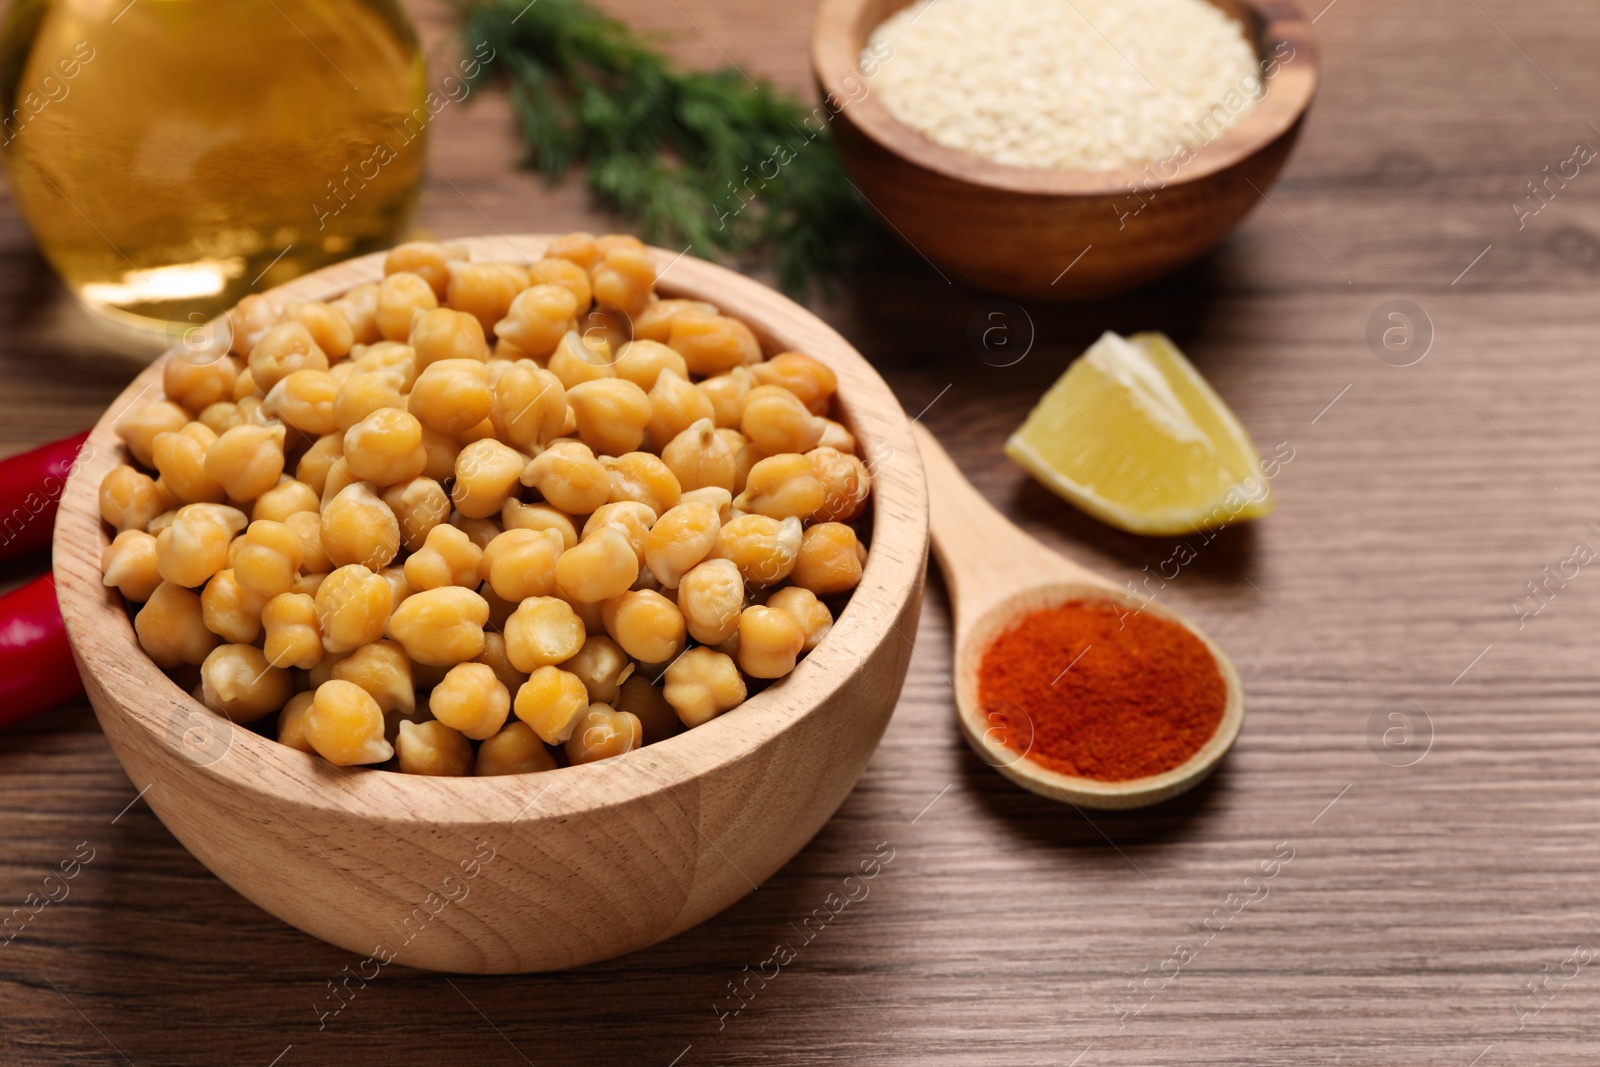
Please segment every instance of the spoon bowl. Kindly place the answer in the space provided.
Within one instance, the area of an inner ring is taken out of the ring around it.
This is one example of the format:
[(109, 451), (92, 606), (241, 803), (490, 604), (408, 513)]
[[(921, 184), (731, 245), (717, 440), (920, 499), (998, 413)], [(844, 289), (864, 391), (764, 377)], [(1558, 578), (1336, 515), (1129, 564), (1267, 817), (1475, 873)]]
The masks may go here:
[[(1127, 809), (1159, 803), (1185, 792), (1209, 775), (1237, 738), (1244, 716), (1243, 688), (1234, 663), (1210, 638), (1180, 614), (1125, 589), (1041, 545), (998, 512), (969, 483), (927, 429), (914, 425), (928, 481), (933, 549), (947, 582), (954, 611), (954, 677), (958, 717), (964, 737), (977, 755), (1009, 779), (1036, 794), (1094, 809)], [(1073, 601), (1097, 601), (1165, 619), (1186, 629), (1209, 649), (1227, 689), (1223, 713), (1214, 734), (1184, 763), (1158, 774), (1118, 782), (1061, 774), (1027, 757), (1032, 738), (1013, 739), (1000, 716), (984, 713), (979, 698), (979, 669), (989, 645), (1026, 615)]]

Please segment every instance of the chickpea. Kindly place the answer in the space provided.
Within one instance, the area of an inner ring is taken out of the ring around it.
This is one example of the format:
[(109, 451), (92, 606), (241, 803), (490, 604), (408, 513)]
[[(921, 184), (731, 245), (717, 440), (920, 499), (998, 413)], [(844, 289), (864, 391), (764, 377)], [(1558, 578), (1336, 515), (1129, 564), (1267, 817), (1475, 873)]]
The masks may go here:
[(542, 772), (556, 769), (557, 765), (552, 755), (529, 726), (525, 722), (516, 721), (507, 725), (498, 733), (482, 742), (476, 758), (475, 774), (479, 776), (491, 776)]
[(582, 715), (573, 733), (564, 746), (571, 765), (580, 765), (613, 759), (640, 747), (642, 743), (642, 726), (637, 717), (627, 712), (620, 712), (604, 704), (592, 704)]
[(734, 561), (747, 584), (760, 588), (775, 585), (788, 577), (795, 568), (801, 549), (803, 530), (800, 520), (791, 517), (781, 521), (762, 515), (742, 515), (721, 526), (715, 555)]
[(538, 531), (552, 530), (560, 534), (562, 550), (570, 549), (578, 543), (578, 533), (570, 516), (564, 512), (547, 504), (526, 504), (510, 498), (502, 508), (501, 521), (504, 530), (525, 529)]
[(740, 668), (752, 678), (773, 679), (783, 677), (794, 670), (797, 658), (804, 648), (805, 636), (800, 624), (788, 613), (771, 607), (751, 606), (740, 615), (737, 655)]
[(560, 380), (553, 374), (529, 361), (518, 361), (504, 370), (494, 384), (490, 418), (497, 436), (515, 448), (531, 451), (556, 439), (563, 431), (567, 409), (566, 391)]
[(290, 478), (281, 478), (276, 486), (256, 498), (251, 515), (251, 519), (270, 519), (284, 522), (293, 514), (304, 512), (317, 513), (320, 509), (320, 496), (306, 484)]
[(320, 514), (314, 512), (296, 512), (282, 521), (300, 540), (300, 569), (307, 573), (325, 573), (331, 570), (332, 566), (321, 546)]
[(417, 477), (386, 488), (380, 497), (395, 515), (400, 530), (402, 547), (408, 552), (415, 552), (422, 548), (429, 533), (436, 527), (448, 521), (451, 510), (450, 501), (439, 482), (427, 477)]
[(605, 602), (603, 618), (607, 631), (629, 656), (643, 663), (656, 664), (669, 662), (683, 650), (686, 640), (686, 625), (684, 615), (674, 603), (660, 593), (646, 590), (635, 590)]
[(395, 736), (395, 751), (400, 759), (400, 770), (404, 774), (431, 774), (438, 777), (459, 777), (471, 774), (475, 759), (470, 742), (456, 729), (452, 729), (441, 720), (413, 721), (403, 718), (398, 723), (398, 732)]
[(557, 562), (564, 549), (561, 533), (553, 530), (512, 529), (499, 534), (483, 552), (479, 573), (499, 597), (515, 604), (530, 597), (547, 597), (555, 592)]
[(603, 308), (615, 310), (631, 315), (642, 311), (648, 304), (656, 279), (656, 270), (653, 256), (644, 248), (616, 247), (606, 252), (602, 260), (593, 269), (592, 278), (595, 301)]
[(568, 550), (556, 561), (557, 588), (566, 599), (587, 603), (609, 600), (627, 592), (639, 576), (639, 558), (626, 536), (615, 528), (607, 526), (597, 530), (573, 548)]
[[(680, 313), (688, 312), (709, 316), (717, 316), (718, 310), (714, 305), (700, 301), (681, 299), (657, 299), (647, 304), (645, 308), (634, 316), (634, 335), (636, 339), (665, 344), (670, 338), (672, 320)], [(641, 387), (649, 387), (640, 381)]]
[(698, 388), (712, 405), (714, 422), (718, 428), (737, 429), (741, 423), (745, 406), (750, 392), (757, 384), (754, 375), (748, 367), (736, 367), (728, 373), (708, 378), (698, 384)]
[(710, 556), (717, 546), (721, 525), (717, 510), (708, 503), (682, 503), (666, 512), (656, 521), (644, 543), (643, 557), (651, 573), (667, 588), (676, 588), (688, 572)]
[(839, 422), (824, 418), (825, 427), (822, 437), (819, 441), (819, 447), (828, 447), (847, 454), (854, 454), (857, 450), (857, 443), (853, 434)]
[(681, 355), (660, 341), (650, 340), (635, 340), (618, 347), (614, 368), (616, 375), (637, 385), (648, 392), (654, 388), (663, 372), (670, 370), (684, 380), (690, 378), (686, 363)]
[(728, 559), (708, 559), (693, 568), (683, 576), (677, 588), (677, 602), (686, 622), (687, 631), (694, 640), (706, 645), (719, 645), (737, 633), (739, 617), (745, 605), (745, 583), (738, 567)]
[(794, 585), (807, 589), (819, 596), (837, 595), (855, 588), (861, 580), (865, 554), (853, 528), (838, 522), (826, 522), (811, 527), (805, 531), (797, 560), (791, 576)]
[(588, 637), (579, 652), (562, 665), (562, 669), (576, 675), (583, 681), (590, 702), (613, 704), (618, 697), (621, 683), (633, 673), (634, 665), (624, 650), (608, 636), (598, 635)]
[(451, 666), (474, 659), (482, 653), (484, 646), (483, 626), (487, 622), (489, 611), (487, 601), (472, 589), (449, 586), (416, 592), (398, 607), (389, 621), (389, 635), (403, 647), (412, 662), (436, 666)]
[(616, 378), (613, 356), (604, 338), (591, 338), (570, 330), (564, 335), (547, 361), (547, 369), (559, 379), (567, 391), (587, 382)]
[(283, 309), (282, 320), (286, 322), (297, 322), (308, 330), (316, 343), (331, 361), (343, 360), (350, 352), (355, 342), (355, 333), (351, 322), (340, 309), (328, 303), (307, 301), (287, 303)]
[(413, 590), (421, 591), (454, 586), (472, 589), (478, 585), (483, 552), (464, 531), (447, 523), (440, 523), (429, 531), (421, 548), (407, 558), (404, 565), (407, 582)]
[[(514, 693), (527, 678), (528, 674), (518, 670), (511, 663), (507, 653), (503, 632), (504, 623), (514, 611), (517, 605), (499, 601), (500, 612), (496, 631), (486, 631), (484, 651), (473, 661), (490, 667), (508, 692)], [(490, 625), (496, 625), (496, 599), (486, 583), (479, 591), (491, 605)]]
[(191, 421), (179, 431), (159, 434), (152, 445), (154, 467), (159, 472), (161, 487), (179, 502), (221, 502), (225, 497), (225, 488), (220, 481), (206, 472), (205, 465), (207, 452), (220, 439), (201, 423)]
[(398, 521), (392, 511), (376, 494), (370, 483), (358, 482), (344, 488), (327, 503), (322, 512), (321, 537), (323, 548), (332, 564), (337, 566), (359, 563), (375, 571), (391, 563), (399, 553), (400, 535)]
[(246, 418), (244, 402), (248, 400), (254, 402), (258, 405), (264, 394), (256, 385), (250, 371), (247, 366), (236, 377), (233, 396), (241, 421)]
[(315, 596), (328, 576), (328, 572), (317, 572), (303, 573), (297, 577), (291, 592)]
[(562, 593), (558, 585), (557, 594), (570, 605), (583, 623), (588, 636), (606, 635), (603, 619), (603, 601), (587, 602), (575, 600)]
[(213, 514), (203, 511), (193, 511), (186, 507), (180, 510), (170, 525), (156, 537), (156, 554), (158, 571), (164, 581), (191, 588), (199, 587), (228, 565), (229, 544), (233, 538), (233, 531)]
[(295, 468), (295, 478), (305, 483), (320, 495), (325, 490), (329, 471), (334, 463), (343, 457), (343, 434), (331, 433), (317, 438), (300, 458)]
[(165, 362), (163, 369), (163, 390), (167, 398), (191, 412), (197, 413), (217, 402), (231, 399), (235, 382), (239, 372), (239, 364), (224, 354), (214, 354), (208, 359), (202, 355), (201, 361), (193, 362), (183, 357), (188, 353), (181, 352)]
[(180, 431), (190, 422), (190, 416), (183, 407), (169, 401), (156, 401), (130, 410), (117, 419), (114, 428), (115, 432), (138, 462), (146, 468), (154, 468), (154, 438), (160, 434)]
[(724, 316), (682, 312), (673, 317), (668, 344), (683, 356), (692, 375), (709, 377), (726, 374), (736, 367), (757, 363), (761, 358), (760, 344), (750, 328), (738, 320)]
[(635, 554), (642, 561), (646, 540), (656, 520), (656, 512), (647, 505), (634, 501), (620, 501), (603, 505), (591, 515), (583, 527), (582, 535), (585, 539), (597, 530), (608, 527), (613, 528), (624, 534)]
[(102, 554), (101, 561), (104, 585), (118, 590), (128, 601), (145, 602), (162, 581), (157, 564), (156, 537), (137, 529), (128, 529), (118, 533)]
[(527, 681), (517, 691), (513, 709), (517, 718), (528, 724), (546, 744), (561, 744), (570, 738), (579, 720), (590, 706), (584, 682), (577, 676), (554, 666), (544, 666), (532, 671)]
[(602, 253), (594, 234), (579, 231), (553, 238), (548, 245), (545, 252), (546, 257), (564, 259), (575, 263), (587, 271), (591, 270), (601, 261)]
[(389, 408), (403, 408), (407, 405), (404, 393), (405, 376), (402, 371), (393, 369), (365, 370), (356, 369), (340, 386), (334, 400), (334, 418), (340, 432), (346, 431), (378, 410)]
[(135, 629), (140, 645), (159, 667), (170, 669), (185, 664), (198, 666), (220, 641), (219, 637), (206, 628), (201, 598), (192, 591), (169, 582), (161, 582), (134, 618)]
[(748, 690), (738, 667), (731, 657), (708, 648), (698, 647), (687, 651), (666, 669), (664, 697), (684, 725), (692, 728), (703, 724), (744, 702)]
[(808, 411), (798, 396), (779, 386), (756, 386), (748, 396), (741, 421), (741, 430), (753, 444), (768, 456), (791, 452), (804, 453), (817, 446), (825, 426), (824, 421)]
[(427, 454), (422, 442), (422, 424), (411, 413), (395, 408), (384, 408), (375, 411), (350, 428), (343, 437), (343, 456), (353, 477), (358, 480), (388, 486), (406, 482), (421, 475), (427, 461)]
[(279, 716), (277, 737), (278, 743), (311, 755), (317, 754), (305, 735), (305, 724), (314, 702), (314, 692), (300, 692), (291, 697)]
[(643, 441), (646, 426), (652, 416), (651, 398), (640, 388), (627, 380), (614, 378), (586, 382), (567, 388), (567, 402), (576, 415), (578, 436), (597, 453), (618, 456), (638, 449)]
[(808, 590), (797, 586), (787, 586), (776, 591), (768, 597), (766, 606), (788, 613), (799, 625), (805, 637), (804, 652), (811, 652), (830, 631), (833, 624), (833, 616), (827, 606)]
[(287, 431), (284, 426), (238, 425), (215, 437), (204, 453), (203, 472), (208, 482), (220, 486), (229, 498), (241, 501), (255, 500), (278, 484), (284, 469), (284, 446)]
[(452, 437), (438, 432), (424, 425), (422, 439), (427, 458), (423, 472), (424, 476), (441, 483), (453, 476), (455, 464), (461, 448)]
[(682, 490), (692, 490), (710, 487), (731, 491), (736, 483), (736, 453), (713, 426), (711, 420), (702, 419), (684, 430), (671, 440), (662, 451), (662, 461), (678, 481)]
[(786, 453), (765, 458), (754, 464), (748, 475), (744, 490), (732, 505), (740, 511), (781, 519), (792, 517), (805, 520), (824, 507), (827, 501), (826, 492), (805, 455)]
[(326, 473), (320, 499), (321, 507), (325, 508), (334, 497), (357, 481), (350, 467), (348, 459), (342, 455), (330, 464)]
[(499, 514), (505, 503), (517, 489), (522, 473), (530, 461), (527, 457), (492, 437), (466, 445), (457, 458), (454, 484), (451, 495), (456, 508), (467, 518), (484, 519)]
[(351, 682), (330, 679), (316, 688), (311, 709), (306, 716), (304, 730), (306, 739), (318, 754), (337, 766), (383, 763), (394, 755), (394, 749), (384, 737), (384, 716), (376, 701), (363, 689)]
[(214, 433), (220, 435), (230, 428), (243, 424), (237, 404), (231, 401), (218, 401), (203, 408), (196, 419)]
[(522, 352), (541, 359), (549, 357), (570, 327), (579, 307), (576, 296), (568, 288), (551, 284), (538, 284), (520, 292), (510, 304), (506, 316), (493, 326), (495, 336), (514, 345)]
[(510, 693), (497, 677), (491, 667), (476, 661), (453, 665), (429, 697), (429, 708), (438, 721), (474, 740), (484, 740), (498, 733), (508, 717), (511, 703)]
[(540, 667), (560, 664), (577, 654), (584, 644), (586, 633), (582, 621), (565, 601), (555, 597), (530, 597), (522, 601), (505, 626), (506, 653), (511, 663), (517, 670), (530, 673)]
[(703, 419), (712, 419), (715, 413), (711, 402), (705, 393), (671, 368), (666, 368), (661, 371), (648, 395), (652, 408), (652, 413), (647, 424), (650, 439), (660, 445), (664, 445), (695, 423)]
[(391, 641), (380, 640), (361, 646), (332, 664), (328, 677), (356, 684), (371, 696), (385, 715), (396, 713), (410, 716), (417, 708), (412, 664), (400, 646)]
[(449, 275), (446, 301), (450, 307), (475, 316), (486, 333), (507, 314), (515, 297), (530, 285), (526, 267), (509, 263), (473, 263), (462, 261), (451, 261), (445, 265)]
[(465, 517), (458, 511), (453, 511), (449, 523), (467, 534), (468, 538), (481, 550), (485, 549), (502, 531), (497, 522), (489, 518), (477, 519)]
[(718, 487), (706, 487), (700, 489), (684, 492), (680, 498), (680, 503), (704, 503), (716, 510), (720, 521), (724, 523), (737, 516), (732, 507), (733, 496), (728, 490)]
[(609, 472), (602, 466), (588, 445), (576, 441), (562, 440), (556, 442), (529, 462), (520, 478), (523, 484), (534, 488), (554, 507), (570, 514), (588, 514), (610, 500), (611, 480)]
[(283, 322), (267, 331), (253, 349), (249, 358), (249, 371), (253, 387), (264, 395), (291, 373), (301, 370), (327, 370), (330, 365), (327, 356), (306, 327), (298, 322)]
[(593, 291), (587, 269), (567, 259), (551, 257), (539, 260), (528, 267), (529, 284), (535, 287), (543, 285), (561, 286), (570, 292), (575, 302), (575, 310), (589, 307), (593, 298)]
[(684, 728), (673, 708), (666, 700), (660, 687), (641, 674), (631, 673), (622, 683), (613, 706), (619, 711), (626, 711), (639, 719), (642, 729), (642, 744), (649, 745), (680, 733)]
[(426, 426), (442, 434), (454, 437), (471, 430), (490, 416), (493, 404), (493, 393), (489, 387), (486, 364), (474, 360), (446, 359), (431, 364), (419, 373), (408, 400), (409, 411)]
[(345, 318), (352, 330), (352, 349), (357, 345), (369, 345), (382, 340), (382, 335), (377, 326), (376, 315), (378, 286), (370, 283), (353, 288), (341, 297), (328, 303), (333, 308)]
[(154, 518), (166, 509), (168, 501), (161, 488), (154, 479), (130, 466), (120, 465), (108, 473), (101, 483), (98, 494), (101, 517), (120, 532), (146, 529)]
[(450, 278), (447, 268), (449, 263), (469, 260), (468, 250), (462, 245), (444, 245), (427, 242), (408, 242), (397, 246), (388, 253), (384, 266), (385, 275), (407, 272), (421, 277), (430, 285), (438, 299), (445, 299)]
[(290, 591), (303, 561), (304, 545), (301, 535), (285, 523), (268, 520), (256, 520), (235, 543), (238, 547), (231, 564), (239, 584), (262, 598), (269, 599)]
[(865, 465), (855, 456), (831, 447), (821, 446), (807, 453), (805, 458), (824, 492), (824, 503), (808, 517), (825, 522), (847, 522), (859, 517), (865, 510), (871, 489), (871, 477)]
[(742, 493), (747, 485), (749, 473), (766, 455), (746, 438), (740, 431), (732, 429), (718, 429), (717, 434), (729, 451), (733, 454), (734, 474), (734, 493)]
[(317, 621), (317, 614), (313, 596), (301, 593), (286, 592), (267, 601), (261, 612), (261, 619), (265, 634), (264, 649), (265, 657), (274, 667), (308, 669), (317, 665), (325, 654)]
[(415, 591), (409, 584), (405, 576), (403, 567), (399, 565), (391, 565), (380, 569), (379, 574), (390, 584), (394, 604), (398, 605)]
[(407, 344), (385, 340), (353, 350), (350, 364), (350, 375), (388, 371), (402, 376), (401, 391), (408, 392), (413, 387), (418, 371), (415, 351)]
[(241, 299), (236, 306), (227, 313), (229, 332), (232, 339), (232, 351), (241, 356), (247, 356), (268, 330), (279, 321), (279, 310), (266, 298), (258, 294), (250, 294)]
[(439, 307), (439, 299), (429, 282), (419, 274), (401, 271), (387, 275), (379, 285), (374, 316), (379, 331), (386, 340), (404, 343), (410, 336), (414, 313), (429, 311)]
[[(349, 653), (362, 646), (380, 640), (391, 621), (393, 594), (390, 584), (380, 575), (359, 564), (342, 566), (330, 573), (317, 590), (314, 599), (325, 651), (331, 653)], [(418, 598), (414, 595), (405, 602), (410, 605)]]
[(218, 647), (208, 654), (201, 666), (201, 700), (207, 707), (235, 722), (246, 723), (255, 721), (281, 708), (293, 694), (293, 680), (288, 671), (270, 664), (262, 651), (248, 644), (226, 644)]
[(600, 463), (607, 471), (611, 482), (610, 503), (633, 502), (646, 506), (652, 513), (662, 513), (677, 505), (681, 495), (680, 483), (667, 465), (656, 455), (646, 452), (632, 452), (616, 457), (602, 457)]
[(837, 377), (832, 369), (812, 357), (796, 352), (783, 352), (766, 361), (755, 364), (750, 368), (757, 382), (763, 385), (779, 386), (796, 395), (813, 415), (822, 416), (827, 414), (833, 396), (837, 390)]
[(315, 436), (334, 432), (338, 428), (334, 412), (334, 401), (339, 389), (339, 382), (328, 371), (314, 370), (300, 370), (287, 375), (270, 390), (261, 408), (268, 416), (279, 419), (305, 434)]
[(240, 644), (253, 644), (262, 634), (262, 614), (267, 599), (244, 588), (238, 581), (233, 569), (224, 569), (217, 572), (206, 584), (201, 593), (202, 617), (207, 628), (227, 641)]
[(458, 359), (486, 362), (490, 355), (484, 327), (476, 317), (463, 311), (442, 307), (423, 312), (414, 318), (409, 336), (408, 343), (415, 353), (415, 370), (420, 373), (435, 362)]

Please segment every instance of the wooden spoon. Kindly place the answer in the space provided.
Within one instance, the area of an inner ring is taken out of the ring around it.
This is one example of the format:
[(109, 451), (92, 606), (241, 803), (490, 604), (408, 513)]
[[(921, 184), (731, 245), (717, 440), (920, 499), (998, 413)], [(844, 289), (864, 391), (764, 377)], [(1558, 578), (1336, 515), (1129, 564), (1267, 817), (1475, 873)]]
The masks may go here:
[[(1121, 809), (1151, 805), (1180, 794), (1204, 779), (1233, 744), (1244, 720), (1243, 689), (1235, 666), (1225, 653), (1181, 615), (1133, 593), (1044, 547), (998, 512), (972, 487), (932, 435), (920, 425), (914, 426), (928, 479), (933, 546), (954, 606), (955, 686), (958, 715), (964, 736), (975, 752), (1008, 778), (1034, 793), (1088, 808)], [(984, 714), (978, 701), (978, 670), (989, 643), (1024, 614), (1080, 599), (1106, 601), (1164, 618), (1187, 628), (1210, 649), (1227, 688), (1226, 705), (1215, 734), (1187, 762), (1157, 775), (1115, 782), (1065, 775), (1046, 768), (1008, 744), (1002, 721)]]

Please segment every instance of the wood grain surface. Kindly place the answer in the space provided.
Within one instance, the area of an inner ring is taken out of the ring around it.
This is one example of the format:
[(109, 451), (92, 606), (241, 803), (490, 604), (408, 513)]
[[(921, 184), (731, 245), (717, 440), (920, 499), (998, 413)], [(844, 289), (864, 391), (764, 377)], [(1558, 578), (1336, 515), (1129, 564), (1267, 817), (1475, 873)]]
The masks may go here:
[[(1596, 655), (1600, 581), (1591, 567), (1552, 581), (1541, 611), (1519, 621), (1511, 603), (1583, 545), (1600, 552), (1595, 289), (1600, 277), (1600, 173), (1588, 166), (1520, 229), (1515, 205), (1581, 141), (1600, 148), (1600, 24), (1581, 0), (1336, 0), (1316, 17), (1324, 79), (1295, 156), (1265, 202), (1217, 252), (1158, 288), (1097, 306), (992, 311), (993, 296), (947, 284), (915, 253), (892, 244), (823, 311), (947, 445), (988, 498), (1032, 533), (1119, 579), (1145, 581), (1231, 652), (1250, 701), (1246, 729), (1216, 776), (1172, 804), (1131, 814), (1081, 813), (1016, 789), (968, 752), (954, 720), (943, 587), (931, 581), (909, 679), (881, 747), (838, 815), (797, 858), (731, 910), (668, 942), (615, 962), (548, 977), (450, 979), (390, 967), (319, 1029), (317, 1007), (356, 958), (280, 924), (207, 873), (137, 799), (85, 704), (66, 706), (0, 736), (0, 914), (8, 914), (76, 855), (94, 857), (0, 954), (0, 1061), (8, 1064), (678, 1064), (1371, 1064), (1446, 1067), (1593, 1064), (1600, 1013)], [(1032, 484), (999, 450), (1040, 391), (1103, 329), (1165, 329), (1186, 349), (1267, 451), (1285, 446), (1273, 517), (1215, 538), (1174, 574), (1174, 541), (1113, 533)], [(88, 426), (133, 373), (64, 303), (13, 208), (0, 206), (0, 444), (14, 450)], [(421, 228), (436, 235), (603, 226), (574, 187), (551, 190), (511, 168), (518, 154), (503, 100), (488, 95), (441, 118)], [(810, 2), (609, 0), (694, 63), (733, 62), (805, 91)], [(1366, 341), (1374, 311), (1394, 299), (1412, 299), (1432, 322), (1426, 357), (1406, 368), (1380, 362)], [(880, 864), (867, 896), (831, 914), (828, 900), (863, 861)], [(1009, 323), (1010, 349), (973, 347), (968, 327)], [(775, 978), (751, 978), (782, 941), (795, 951)]]

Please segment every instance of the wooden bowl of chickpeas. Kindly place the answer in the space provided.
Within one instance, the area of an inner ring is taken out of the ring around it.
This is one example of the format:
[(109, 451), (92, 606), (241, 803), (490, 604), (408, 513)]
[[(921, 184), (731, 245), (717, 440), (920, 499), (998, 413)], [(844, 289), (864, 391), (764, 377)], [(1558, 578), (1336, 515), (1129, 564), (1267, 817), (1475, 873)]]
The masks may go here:
[(135, 380), (97, 425), (63, 497), (53, 553), (59, 599), (90, 699), (113, 748), (147, 803), (191, 852), (238, 892), (299, 929), (364, 956), (363, 979), (390, 961), (446, 972), (514, 972), (568, 968), (626, 953), (693, 927), (748, 893), (803, 847), (845, 799), (879, 740), (904, 682), (921, 602), (928, 539), (925, 480), (906, 417), (884, 382), (844, 339), (804, 309), (738, 273), (619, 237), (572, 234), (413, 244), (334, 266), (247, 301), (185, 341)]

